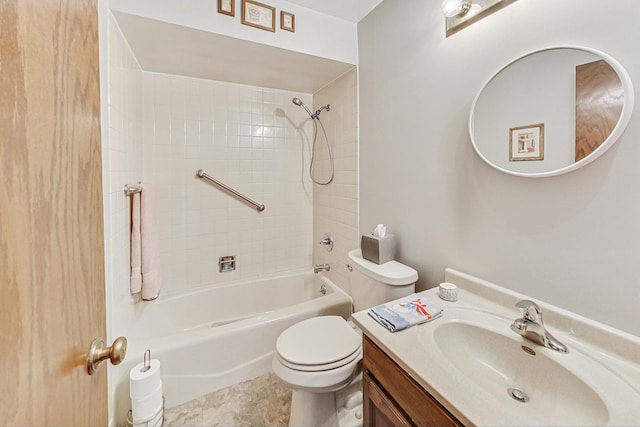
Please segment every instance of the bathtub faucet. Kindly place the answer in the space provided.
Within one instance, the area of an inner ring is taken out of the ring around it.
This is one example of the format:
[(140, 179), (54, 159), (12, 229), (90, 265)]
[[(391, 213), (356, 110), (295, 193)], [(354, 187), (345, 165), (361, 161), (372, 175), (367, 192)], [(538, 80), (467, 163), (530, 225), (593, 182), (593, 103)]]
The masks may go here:
[(330, 265), (328, 264), (322, 264), (314, 266), (314, 273), (318, 273), (322, 271), (330, 271)]

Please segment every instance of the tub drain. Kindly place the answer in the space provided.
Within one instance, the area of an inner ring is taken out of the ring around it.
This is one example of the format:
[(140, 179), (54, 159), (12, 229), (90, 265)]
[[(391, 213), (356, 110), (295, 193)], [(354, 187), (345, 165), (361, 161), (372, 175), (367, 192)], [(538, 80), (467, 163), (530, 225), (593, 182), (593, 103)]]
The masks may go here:
[(509, 388), (508, 391), (510, 396), (514, 399), (520, 402), (524, 403), (528, 401), (529, 397), (522, 391), (516, 388)]

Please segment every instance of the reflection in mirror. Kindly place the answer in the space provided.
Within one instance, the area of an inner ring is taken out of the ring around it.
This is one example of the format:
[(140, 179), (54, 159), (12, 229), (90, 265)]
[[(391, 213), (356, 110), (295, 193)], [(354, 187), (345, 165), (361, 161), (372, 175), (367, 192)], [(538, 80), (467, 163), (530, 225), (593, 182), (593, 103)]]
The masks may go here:
[(537, 51), (518, 58), (496, 73), (479, 92), (472, 106), (469, 125), (470, 135), (476, 152), (493, 167), (510, 174), (532, 177), (552, 176), (570, 171), (590, 162), (602, 154), (620, 136), (630, 117), (633, 105), (633, 90), (629, 76), (619, 63), (603, 53), (591, 49), (571, 47), (556, 47)]

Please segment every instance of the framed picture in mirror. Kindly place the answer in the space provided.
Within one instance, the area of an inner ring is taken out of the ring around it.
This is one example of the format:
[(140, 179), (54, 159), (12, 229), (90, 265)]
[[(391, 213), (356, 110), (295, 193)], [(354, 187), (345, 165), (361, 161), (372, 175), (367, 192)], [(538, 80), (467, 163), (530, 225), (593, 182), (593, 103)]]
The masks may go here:
[(544, 160), (544, 123), (535, 124), (510, 128), (509, 155), (509, 161)]
[(235, 16), (235, 0), (218, 0), (218, 13), (219, 13), (231, 16)]

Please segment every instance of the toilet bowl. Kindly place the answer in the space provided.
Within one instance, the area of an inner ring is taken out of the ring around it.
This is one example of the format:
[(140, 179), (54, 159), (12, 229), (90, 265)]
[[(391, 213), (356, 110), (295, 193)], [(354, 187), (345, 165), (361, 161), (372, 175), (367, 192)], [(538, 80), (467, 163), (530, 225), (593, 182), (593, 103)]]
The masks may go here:
[(289, 426), (343, 426), (356, 427), (362, 425), (362, 415), (361, 408), (351, 407), (353, 422), (340, 424), (336, 404), (336, 394), (351, 384), (359, 373), (362, 359), (362, 338), (355, 326), (338, 316), (322, 316), (302, 321), (285, 330), (278, 338), (274, 357), (272, 361), (272, 367), (275, 374), (293, 389)]
[(362, 358), (362, 350), (361, 337), (341, 316), (321, 316), (302, 321), (285, 330), (279, 337), (276, 344), (276, 350), (272, 365), (274, 372), (286, 383), (295, 389), (305, 390), (313, 392), (331, 392), (341, 389), (350, 383), (358, 364)]
[[(361, 381), (362, 339), (360, 331), (350, 322), (338, 316), (321, 316), (301, 321), (285, 330), (278, 338), (272, 364), (273, 372), (293, 389), (289, 426), (328, 426), (353, 427), (362, 426), (362, 399), (361, 386), (353, 383)], [(363, 259), (360, 250), (353, 250), (348, 254), (354, 268), (351, 277), (351, 291), (357, 311), (398, 298), (414, 293), (417, 273), (414, 269), (394, 261), (379, 265)], [(339, 409), (336, 404), (336, 400), (347, 403)], [(336, 393), (349, 393), (337, 399)]]

